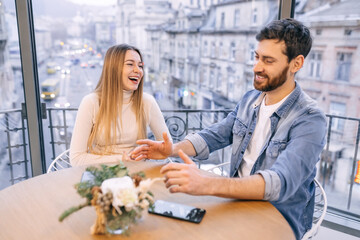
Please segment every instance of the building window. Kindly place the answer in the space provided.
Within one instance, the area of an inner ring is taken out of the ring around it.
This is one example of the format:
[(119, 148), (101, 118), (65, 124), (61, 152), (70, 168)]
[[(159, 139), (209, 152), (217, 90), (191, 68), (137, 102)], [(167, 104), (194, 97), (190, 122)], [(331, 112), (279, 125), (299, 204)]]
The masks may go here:
[[(332, 101), (330, 103), (330, 114), (338, 116), (345, 116), (346, 112), (346, 104), (344, 103)], [(337, 118), (333, 118), (331, 127), (332, 131), (337, 131), (342, 132), (344, 129), (345, 120), (343, 119)]]
[(252, 24), (256, 24), (257, 22), (257, 8), (254, 8), (252, 12)]
[(316, 29), (315, 34), (316, 32), (316, 35), (320, 36), (322, 33), (322, 29)]
[(230, 47), (230, 58), (231, 60), (235, 60), (236, 47), (235, 42), (231, 42)]
[(249, 58), (249, 62), (252, 63), (254, 62), (255, 56), (255, 45), (251, 43), (250, 45), (249, 43), (249, 51), (250, 49)]
[(219, 43), (218, 54), (218, 58), (222, 59), (220, 58), (222, 58), (223, 44), (222, 42)]
[(215, 79), (215, 75), (214, 70), (210, 70), (210, 79), (209, 88), (213, 88), (214, 86)]
[(220, 69), (218, 69), (218, 74), (216, 84), (216, 89), (217, 91), (221, 91), (222, 83), (222, 74), (220, 73)]
[(208, 81), (207, 76), (207, 72), (206, 72), (207, 70), (205, 66), (202, 70), (204, 71), (202, 73), (201, 86), (204, 87), (206, 86)]
[(221, 16), (220, 28), (224, 28), (225, 26), (225, 13), (223, 12), (222, 11)]
[(240, 27), (240, 10), (238, 9), (236, 9), (234, 13), (234, 27)]
[(344, 32), (345, 37), (346, 36), (350, 36), (352, 32), (353, 31), (349, 29), (345, 29)]
[(320, 76), (321, 65), (322, 57), (322, 53), (318, 51), (313, 51), (310, 55), (309, 62), (310, 66), (309, 71), (309, 75), (310, 77), (319, 78)]
[(234, 98), (234, 90), (235, 84), (234, 86), (235, 79), (236, 78), (232, 75), (229, 76), (228, 86), (227, 91), (228, 89), (228, 98), (229, 100), (233, 100)]
[(337, 54), (337, 67), (336, 76), (336, 80), (345, 81), (349, 81), (350, 72), (351, 66), (351, 61), (352, 53), (347, 53), (341, 52)]
[(207, 41), (204, 41), (204, 46), (203, 51), (204, 49), (203, 53), (203, 57), (204, 55), (206, 57), (208, 53), (208, 45)]
[(216, 45), (214, 41), (212, 42), (211, 43), (211, 57), (214, 58), (215, 58)]

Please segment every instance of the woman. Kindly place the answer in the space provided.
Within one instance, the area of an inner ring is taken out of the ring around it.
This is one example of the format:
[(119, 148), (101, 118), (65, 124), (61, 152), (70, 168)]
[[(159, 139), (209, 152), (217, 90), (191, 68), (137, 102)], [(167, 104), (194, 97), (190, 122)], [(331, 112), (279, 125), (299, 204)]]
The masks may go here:
[(96, 87), (94, 92), (84, 97), (79, 107), (70, 146), (70, 161), (73, 166), (80, 165), (117, 162), (121, 159), (128, 159), (127, 155), (136, 145), (136, 139), (147, 138), (147, 126), (150, 126), (152, 132), (157, 140), (163, 140), (162, 133), (166, 132), (169, 134), (162, 114), (154, 98), (150, 95), (143, 92), (143, 77), (144, 73), (142, 57), (140, 51), (136, 48), (125, 44), (121, 44), (109, 48), (105, 56), (101, 77)]

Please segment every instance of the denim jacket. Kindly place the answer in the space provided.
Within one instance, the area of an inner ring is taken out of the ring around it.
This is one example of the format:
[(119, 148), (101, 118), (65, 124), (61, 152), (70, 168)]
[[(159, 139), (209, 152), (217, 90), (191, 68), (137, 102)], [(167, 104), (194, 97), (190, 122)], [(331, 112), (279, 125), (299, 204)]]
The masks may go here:
[[(261, 174), (265, 181), (265, 189), (264, 200), (270, 201), (282, 214), (290, 224), (297, 239), (301, 239), (304, 233), (311, 228), (314, 208), (314, 194), (315, 186), (313, 180), (316, 174), (316, 163), (325, 144), (326, 128), (326, 117), (311, 98), (303, 92), (297, 82), (295, 89), (278, 109), (270, 116), (271, 128), (266, 141), (252, 169), (250, 174)], [(258, 116), (260, 104), (266, 93), (255, 90), (246, 93), (231, 113), (222, 121), (196, 134), (189, 135), (185, 138), (192, 142), (197, 154), (196, 158), (200, 160), (207, 159), (210, 153), (232, 144), (232, 150), (230, 172), (230, 177), (237, 177), (239, 167), (254, 130)]]

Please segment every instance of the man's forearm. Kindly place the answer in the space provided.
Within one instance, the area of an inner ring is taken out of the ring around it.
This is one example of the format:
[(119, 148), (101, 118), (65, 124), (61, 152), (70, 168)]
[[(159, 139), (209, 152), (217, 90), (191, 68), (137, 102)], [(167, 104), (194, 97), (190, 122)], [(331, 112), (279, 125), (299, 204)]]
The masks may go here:
[(204, 187), (204, 195), (210, 195), (227, 198), (242, 199), (261, 200), (264, 198), (265, 188), (265, 182), (263, 178), (260, 174), (257, 174), (242, 178), (212, 177), (207, 179), (207, 183)]
[(172, 153), (171, 156), (174, 157), (178, 157), (178, 151), (181, 150), (189, 156), (195, 156), (196, 154), (195, 148), (194, 147), (192, 143), (188, 140), (184, 140), (182, 141), (177, 143), (173, 145)]

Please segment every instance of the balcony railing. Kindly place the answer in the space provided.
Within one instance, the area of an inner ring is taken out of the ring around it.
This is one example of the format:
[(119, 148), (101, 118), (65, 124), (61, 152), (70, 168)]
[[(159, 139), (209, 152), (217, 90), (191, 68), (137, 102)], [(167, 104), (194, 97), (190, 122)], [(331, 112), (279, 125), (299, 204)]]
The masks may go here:
[[(318, 172), (317, 177), (322, 183), (327, 193), (329, 201), (329, 209), (338, 210), (359, 219), (360, 215), (360, 207), (358, 203), (360, 200), (360, 185), (354, 182), (358, 158), (358, 154), (360, 134), (360, 119), (356, 118), (343, 117), (327, 114), (328, 122), (327, 143), (321, 155), (321, 159), (318, 164)], [(26, 116), (21, 109), (13, 109), (15, 110), (0, 111), (0, 153), (0, 189), (32, 176), (31, 172), (28, 150), (27, 123), (25, 117)], [(44, 128), (44, 138), (47, 143), (45, 147), (47, 160), (46, 167), (59, 154), (69, 147), (77, 109), (75, 108), (47, 108), (47, 118), (43, 120), (43, 126), (47, 126), (47, 129)], [(182, 140), (187, 134), (199, 131), (225, 118), (231, 110), (164, 110), (163, 113), (172, 138), (176, 142)], [(216, 152), (206, 161), (201, 164), (217, 164), (230, 159), (231, 150), (227, 149)]]

